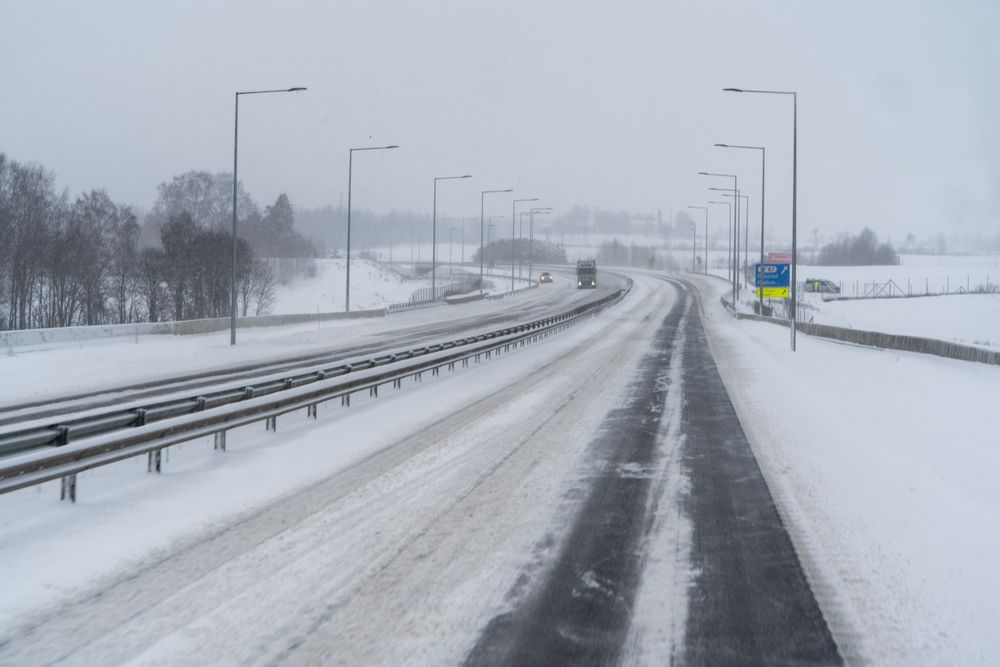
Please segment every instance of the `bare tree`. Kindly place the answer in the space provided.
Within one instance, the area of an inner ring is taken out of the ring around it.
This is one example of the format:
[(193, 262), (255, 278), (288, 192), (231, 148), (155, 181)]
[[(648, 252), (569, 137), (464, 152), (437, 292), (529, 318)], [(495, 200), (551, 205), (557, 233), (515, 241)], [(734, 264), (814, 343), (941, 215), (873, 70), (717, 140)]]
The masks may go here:
[(145, 306), (147, 319), (151, 322), (159, 322), (168, 308), (168, 299), (167, 284), (165, 280), (166, 269), (165, 254), (163, 250), (158, 248), (144, 248), (138, 255), (138, 293)]
[(191, 268), (190, 254), (197, 234), (197, 229), (190, 215), (185, 212), (171, 217), (161, 229), (161, 241), (164, 253), (163, 260), (163, 277), (172, 303), (174, 320), (183, 320), (186, 310), (190, 309), (186, 295)]
[(262, 316), (270, 313), (275, 301), (276, 296), (275, 291), (277, 282), (273, 271), (269, 263), (262, 259), (253, 259), (247, 272), (240, 275), (239, 290), (239, 303), (241, 315), (246, 318), (252, 306), (254, 316)]

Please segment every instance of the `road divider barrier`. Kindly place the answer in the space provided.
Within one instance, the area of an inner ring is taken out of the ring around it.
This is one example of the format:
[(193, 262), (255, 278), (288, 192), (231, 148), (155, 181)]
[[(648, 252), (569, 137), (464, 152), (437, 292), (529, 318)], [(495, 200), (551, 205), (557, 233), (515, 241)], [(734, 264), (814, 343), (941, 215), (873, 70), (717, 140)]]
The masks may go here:
[(256, 382), (201, 390), (196, 396), (158, 401), (128, 408), (92, 409), (26, 424), (22, 421), (0, 428), (0, 469), (0, 494), (62, 478), (61, 497), (75, 503), (78, 473), (144, 454), (149, 455), (149, 472), (160, 472), (163, 448), (213, 435), (215, 450), (226, 451), (226, 433), (232, 429), (263, 420), (268, 431), (277, 431), (278, 417), (303, 409), (309, 418), (316, 418), (318, 405), (338, 398), (349, 407), (351, 394), (368, 390), (370, 397), (377, 397), (380, 387), (388, 386), (400, 390), (406, 378), (421, 383), (426, 372), (436, 377), (442, 368), (450, 371), (489, 359), (553, 334), (622, 300), (630, 290), (633, 282), (629, 279), (625, 287), (607, 296), (556, 315), (486, 333), (406, 350), (388, 351), (326, 367), (302, 368), (290, 375), (264, 376)]

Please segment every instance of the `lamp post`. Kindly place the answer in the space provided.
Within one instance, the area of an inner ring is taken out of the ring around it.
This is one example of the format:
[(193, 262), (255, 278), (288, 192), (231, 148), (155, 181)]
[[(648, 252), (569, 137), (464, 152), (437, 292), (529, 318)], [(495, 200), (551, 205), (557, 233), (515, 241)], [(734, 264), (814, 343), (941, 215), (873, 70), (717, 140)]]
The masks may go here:
[(434, 184), (432, 227), (432, 292), (431, 300), (436, 301), (436, 252), (437, 248), (436, 243), (436, 197), (438, 181), (445, 180), (466, 179), (471, 178), (471, 174), (459, 176), (434, 177)]
[[(738, 245), (739, 235), (738, 236), (739, 218), (738, 210), (734, 216), (735, 220), (731, 220), (729, 230), (731, 237), (729, 265), (732, 274), (731, 279), (737, 277), (739, 272), (738, 265)], [(733, 191), (731, 188), (719, 187), (708, 187), (710, 191), (725, 193), (721, 196), (733, 197)], [(735, 192), (738, 197), (741, 197), (741, 191), (737, 188)], [(738, 205), (742, 200), (738, 199), (734, 202)]]
[(237, 200), (238, 178), (238, 125), (239, 99), (241, 95), (248, 95), (298, 92), (308, 90), (304, 87), (291, 87), (293, 88), (246, 91), (235, 91), (234, 143), (233, 195), (232, 210), (231, 294), (231, 327), (231, 345), (236, 345), (237, 290)]
[(483, 242), (484, 236), (484, 207), (485, 195), (489, 194), (504, 193), (508, 193), (513, 192), (513, 189), (488, 190), (481, 191), (481, 204), (480, 255), (480, 295), (483, 295), (484, 268), (485, 247)]
[(538, 198), (526, 198), (524, 199), (514, 199), (512, 202), (512, 251), (511, 260), (512, 264), (511, 279), (511, 292), (515, 292), (515, 265), (514, 261), (516, 252), (516, 207), (518, 203), (525, 202), (538, 201)]
[(704, 223), (705, 231), (704, 236), (705, 246), (704, 265), (705, 263), (704, 272), (707, 276), (708, 270), (708, 207), (702, 206), (688, 206), (689, 209), (698, 209), (703, 210), (705, 219)]
[[(387, 146), (349, 148), (349, 180), (347, 210), (347, 230), (346, 251), (345, 312), (349, 312), (350, 308), (350, 258), (351, 244), (352, 176), (353, 152), (360, 151), (386, 150), (400, 148), (397, 144)], [(390, 255), (391, 253), (391, 242), (390, 244)]]
[[(760, 251), (760, 257), (759, 262), (762, 266), (765, 260), (764, 253), (764, 225), (765, 217), (764, 213), (765, 205), (766, 148), (759, 146), (733, 145), (718, 143), (714, 146), (719, 147), (736, 149), (759, 150), (761, 154), (761, 204)], [(763, 291), (761, 287), (758, 294), (759, 312), (763, 315)]]
[(728, 252), (728, 259), (730, 270), (730, 280), (733, 277), (732, 266), (732, 202), (709, 201), (708, 203), (718, 205), (723, 204), (729, 206), (728, 215), (729, 228), (728, 243), (729, 247)]
[(529, 224), (529, 238), (528, 261), (528, 278), (530, 282), (533, 268), (533, 260), (532, 256), (533, 252), (533, 218), (535, 214), (546, 215), (550, 213), (553, 209), (552, 207), (541, 207), (530, 209)]
[[(740, 192), (737, 195), (743, 203), (744, 238), (744, 242), (742, 245), (744, 252), (744, 272), (746, 272), (748, 268), (748, 253), (747, 249), (748, 241), (748, 231), (749, 223), (748, 219), (749, 213), (749, 196)], [(732, 193), (725, 193), (721, 196), (728, 197), (733, 197)], [(746, 277), (746, 273), (744, 273), (744, 280)]]
[[(731, 265), (733, 268), (733, 305), (735, 309), (739, 296), (739, 285), (738, 274), (736, 270), (736, 266), (738, 255), (738, 233), (731, 245), (730, 252), (735, 254)], [(724, 174), (709, 172), (698, 172), (699, 175), (720, 177), (733, 178), (733, 186), (731, 190), (734, 194), (738, 192), (738, 179), (736, 175), (730, 174)], [(734, 228), (738, 231), (739, 201), (737, 198), (736, 203)]]
[(797, 312), (796, 303), (797, 295), (796, 276), (797, 254), (797, 91), (758, 90), (734, 88), (723, 88), (724, 92), (750, 93), (757, 94), (786, 95), (793, 96), (793, 160), (792, 191), (792, 256), (790, 282), (791, 322), (791, 349), (794, 353), (796, 347), (796, 330)]
[(518, 217), (518, 240), (517, 247), (518, 251), (517, 256), (518, 266), (517, 270), (519, 280), (522, 276), (523, 240), (523, 217), (529, 213), (521, 210)]

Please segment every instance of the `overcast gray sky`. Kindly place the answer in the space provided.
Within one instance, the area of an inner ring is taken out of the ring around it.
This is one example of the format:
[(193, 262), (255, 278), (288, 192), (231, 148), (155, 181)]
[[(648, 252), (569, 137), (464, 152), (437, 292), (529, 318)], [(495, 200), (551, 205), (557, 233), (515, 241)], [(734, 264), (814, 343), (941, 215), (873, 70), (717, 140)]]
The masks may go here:
[(40, 162), (72, 193), (104, 186), (115, 199), (148, 209), (159, 183), (187, 170), (232, 171), (233, 91), (304, 85), (308, 93), (241, 98), (240, 178), (261, 205), (286, 191), (299, 208), (336, 204), (347, 187), (347, 147), (398, 142), (402, 149), (356, 156), (354, 203), (367, 209), (431, 211), (432, 176), (472, 173), (475, 179), (441, 185), (439, 208), (446, 216), (478, 216), (480, 189), (511, 187), (559, 208), (578, 203), (640, 212), (675, 211), (710, 198), (699, 170), (739, 173), (758, 213), (759, 153), (712, 148), (717, 141), (768, 147), (767, 220), (780, 227), (790, 219), (791, 99), (722, 93), (725, 86), (799, 91), (799, 216), (802, 233), (828, 235), (869, 224), (883, 235), (995, 233), (1000, 223), (1000, 111), (1000, 4), (993, 0), (946, 2), (841, 0), (679, 1), (398, 1), (172, 2), (4, 0), (0, 30), (0, 149), (15, 160)]

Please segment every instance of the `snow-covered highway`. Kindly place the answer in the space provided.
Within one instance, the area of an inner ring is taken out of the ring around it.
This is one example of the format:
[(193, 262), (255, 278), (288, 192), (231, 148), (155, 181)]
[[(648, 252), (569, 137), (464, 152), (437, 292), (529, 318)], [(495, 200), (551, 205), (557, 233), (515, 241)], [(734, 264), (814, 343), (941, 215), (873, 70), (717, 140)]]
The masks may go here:
[[(883, 353), (805, 339), (794, 359), (772, 348), (771, 340), (788, 338), (781, 327), (726, 319), (711, 281), (628, 271), (635, 285), (624, 302), (565, 332), (490, 361), (346, 407), (330, 405), (316, 420), (286, 418), (277, 434), (250, 426), (234, 431), (225, 456), (200, 441), (172, 449), (162, 475), (144, 475), (145, 461), (130, 461), (85, 473), (77, 506), (56, 503), (51, 485), (0, 496), (0, 563), (8, 583), (0, 605), (0, 664), (659, 664), (901, 662), (936, 662), (958, 651), (954, 638), (929, 639), (917, 647), (906, 628), (948, 627), (959, 617), (948, 605), (926, 608), (910, 588), (892, 586), (898, 551), (918, 564), (930, 562), (904, 533), (877, 531), (896, 517), (912, 522), (911, 535), (931, 533), (901, 505), (861, 506), (886, 481), (885, 468), (857, 471), (813, 447), (834, 434), (814, 434), (797, 393), (823, 395), (824, 359), (870, 367)], [(938, 364), (942, 375), (966, 378), (976, 394), (997, 382), (995, 370), (892, 353), (904, 379), (921, 364)], [(951, 530), (951, 551), (979, 558), (998, 551), (996, 543)], [(781, 405), (762, 403), (761, 381), (780, 375), (787, 387)], [(947, 590), (950, 581), (932, 568), (915, 567), (929, 591)], [(962, 502), (968, 522), (986, 520), (996, 503)], [(536, 306), (580, 298), (574, 289), (531, 295)], [(904, 463), (910, 480), (930, 481), (919, 457)], [(837, 452), (856, 457), (848, 424)], [(807, 364), (809, 379), (781, 376), (793, 364)], [(988, 598), (965, 597), (989, 623)], [(966, 646), (962, 655), (979, 663), (991, 650)], [(255, 355), (282, 339), (269, 331)], [(893, 388), (891, 376), (871, 376), (865, 381)], [(925, 509), (944, 496), (908, 502)], [(949, 470), (952, 483), (969, 479)]]

